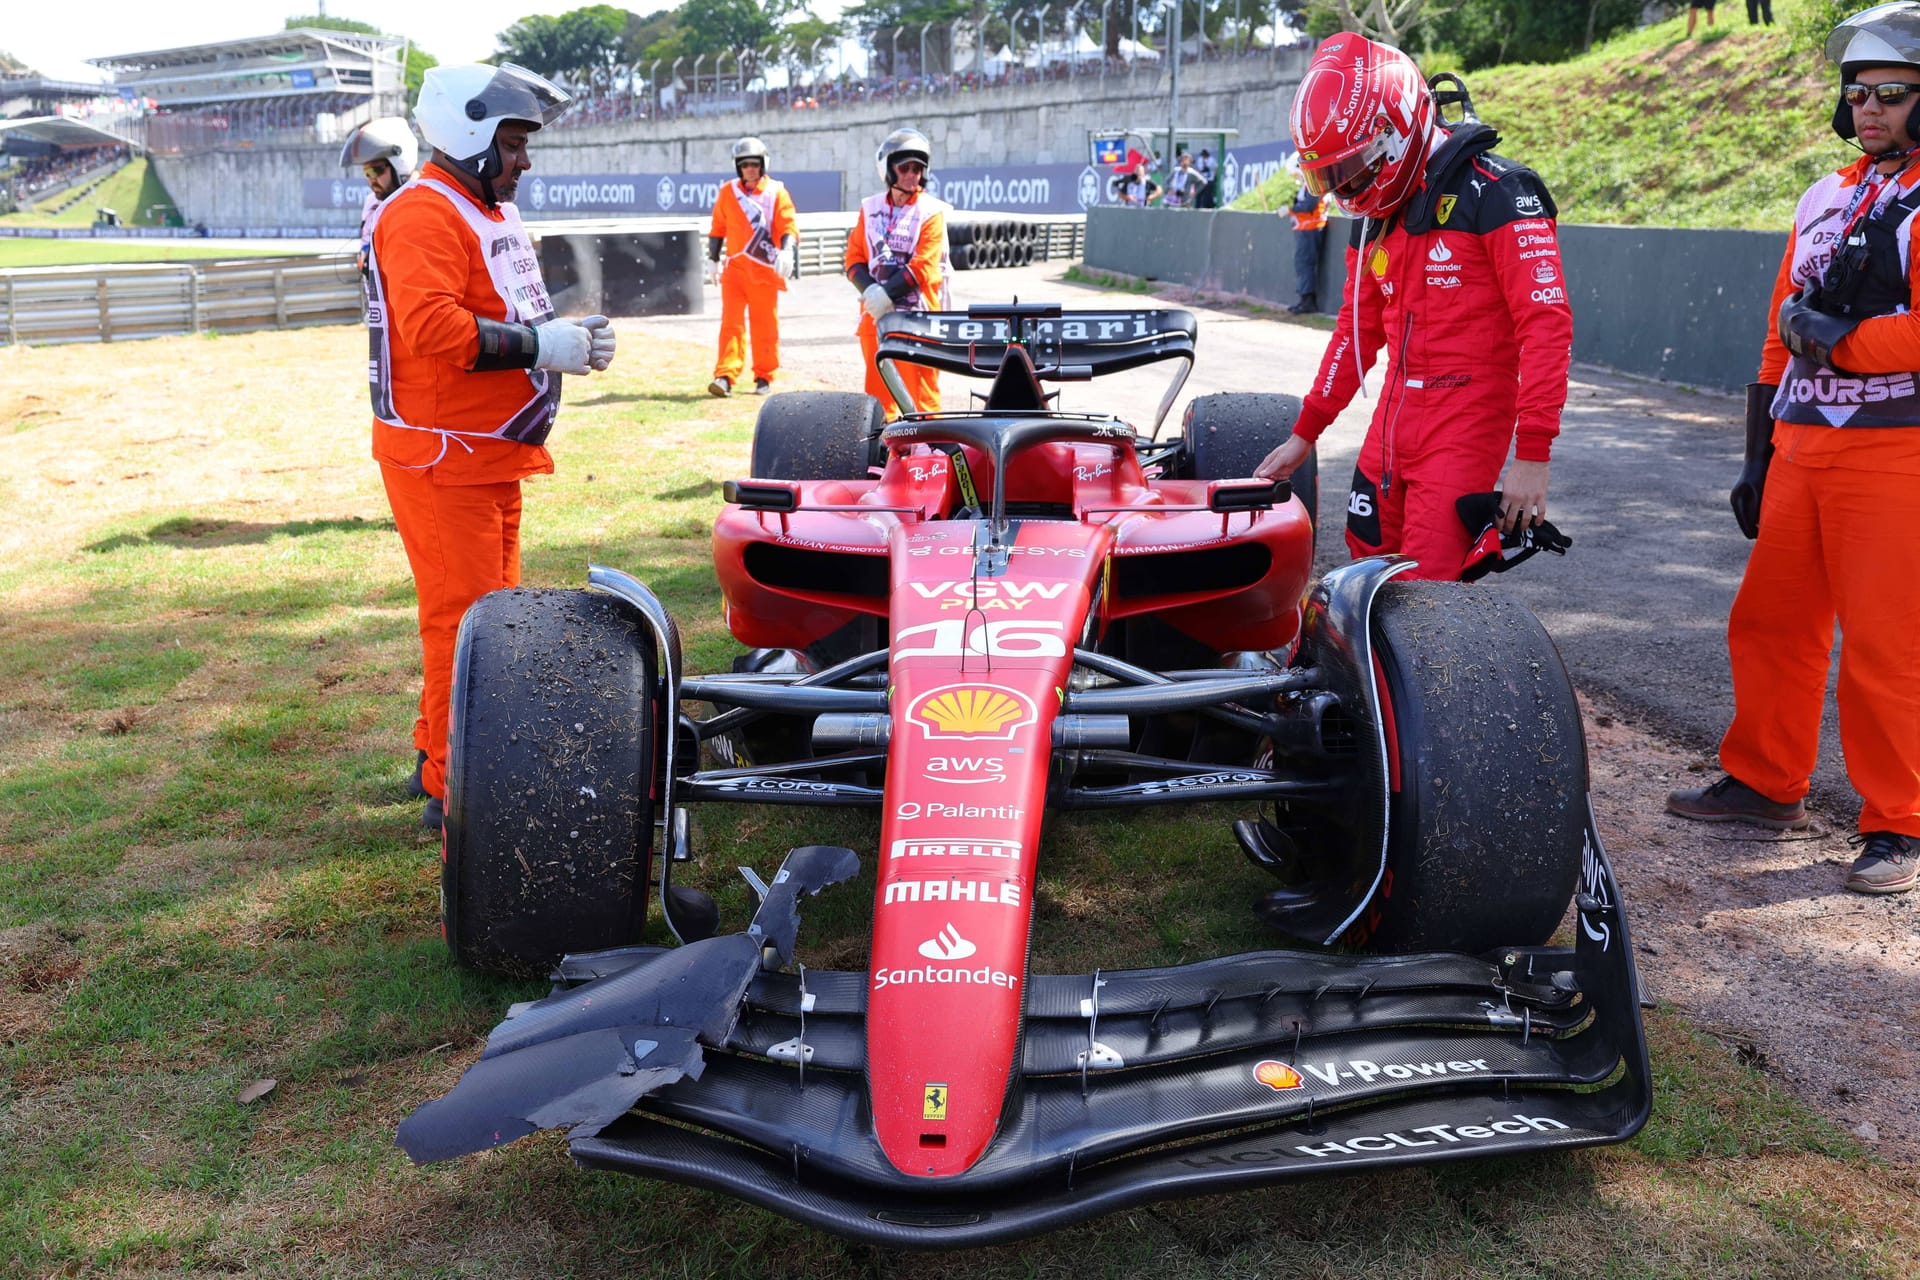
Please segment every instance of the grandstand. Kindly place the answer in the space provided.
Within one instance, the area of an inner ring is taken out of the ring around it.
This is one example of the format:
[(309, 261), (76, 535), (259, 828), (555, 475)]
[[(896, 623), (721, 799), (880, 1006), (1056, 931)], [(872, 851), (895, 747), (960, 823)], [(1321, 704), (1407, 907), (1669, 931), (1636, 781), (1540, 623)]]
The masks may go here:
[(402, 39), (304, 27), (259, 37), (88, 59), (112, 76), (115, 93), (146, 108), (137, 125), (149, 154), (174, 156), (236, 147), (313, 145), (334, 142), (367, 119), (405, 113), (404, 67), (406, 42)]

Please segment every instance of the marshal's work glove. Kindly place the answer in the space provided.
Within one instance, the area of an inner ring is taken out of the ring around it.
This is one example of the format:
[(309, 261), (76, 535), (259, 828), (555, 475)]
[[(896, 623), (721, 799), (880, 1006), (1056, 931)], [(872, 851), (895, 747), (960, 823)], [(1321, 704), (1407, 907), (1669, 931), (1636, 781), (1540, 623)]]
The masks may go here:
[(1774, 450), (1771, 440), (1774, 423), (1770, 406), (1778, 389), (1774, 384), (1751, 383), (1746, 386), (1745, 443), (1745, 462), (1730, 495), (1730, 504), (1741, 531), (1750, 539), (1757, 538), (1765, 480)]
[(1820, 366), (1844, 373), (1833, 361), (1833, 348), (1860, 323), (1860, 317), (1840, 317), (1820, 310), (1807, 291), (1790, 294), (1782, 303), (1777, 314), (1778, 337), (1791, 353)]
[(784, 246), (777, 251), (775, 268), (782, 278), (794, 278), (797, 270), (797, 256), (794, 248)]
[(594, 371), (603, 371), (609, 367), (614, 357), (616, 338), (608, 317), (595, 314), (585, 318), (580, 322), (591, 334), (591, 346), (589, 362)]
[(593, 342), (592, 331), (578, 321), (556, 318), (533, 328), (538, 345), (533, 368), (582, 375), (589, 373)]
[(862, 299), (866, 311), (877, 321), (894, 310), (894, 301), (883, 286), (877, 283), (868, 285), (863, 292)]

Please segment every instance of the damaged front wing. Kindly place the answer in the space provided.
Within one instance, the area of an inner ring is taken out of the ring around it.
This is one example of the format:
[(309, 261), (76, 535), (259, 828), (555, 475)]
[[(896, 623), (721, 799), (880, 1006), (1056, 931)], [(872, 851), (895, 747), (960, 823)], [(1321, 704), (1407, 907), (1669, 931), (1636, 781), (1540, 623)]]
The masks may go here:
[(402, 1124), (398, 1141), (417, 1162), (488, 1148), (543, 1127), (570, 1126), (576, 1162), (718, 1190), (849, 1238), (895, 1247), (954, 1248), (1004, 1242), (1152, 1200), (1239, 1189), (1322, 1172), (1607, 1143), (1630, 1138), (1647, 1120), (1651, 1097), (1637, 976), (1618, 888), (1588, 813), (1586, 859), (1572, 948), (1517, 948), (1479, 958), (1445, 953), (1390, 957), (1263, 951), (1176, 967), (1028, 979), (1021, 1075), (992, 1146), (966, 1174), (930, 1181), (893, 1168), (873, 1138), (865, 1084), (866, 973), (768, 970), (763, 953), (791, 960), (796, 897), (853, 875), (854, 854), (837, 848), (794, 850), (750, 931), (670, 950), (637, 947), (567, 958), (551, 996), (524, 1007), (495, 1030), (481, 1059), (446, 1098), (424, 1105)]

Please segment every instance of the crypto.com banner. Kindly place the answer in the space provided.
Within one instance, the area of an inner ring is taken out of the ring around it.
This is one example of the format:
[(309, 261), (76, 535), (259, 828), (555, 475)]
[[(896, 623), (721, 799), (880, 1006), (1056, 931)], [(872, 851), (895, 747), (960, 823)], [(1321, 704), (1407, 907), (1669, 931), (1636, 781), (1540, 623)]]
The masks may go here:
[(1033, 166), (937, 167), (928, 186), (931, 193), (960, 210), (1020, 213), (1079, 213), (1097, 204), (1108, 203), (1106, 173), (1084, 163)]
[(1224, 208), (1240, 195), (1257, 187), (1285, 167), (1287, 160), (1293, 156), (1294, 148), (1290, 141), (1229, 146), (1217, 174), (1217, 204)]
[[(728, 173), (665, 174), (578, 174), (548, 175), (535, 172), (522, 177), (516, 201), (524, 217), (550, 217), (569, 213), (704, 216), (710, 212), (723, 184), (734, 176)], [(837, 171), (800, 171), (775, 174), (786, 185), (800, 212), (841, 209), (841, 174)], [(359, 208), (365, 193), (364, 182), (347, 176), (334, 179), (304, 179), (303, 202), (307, 208)]]
[[(931, 185), (932, 192), (961, 210), (1027, 213), (1080, 213), (1093, 206), (1118, 204), (1111, 191), (1112, 167), (1070, 164), (1037, 166), (941, 167), (935, 171)], [(1228, 147), (1216, 173), (1216, 201), (1220, 208), (1281, 170), (1294, 151), (1290, 141)]]

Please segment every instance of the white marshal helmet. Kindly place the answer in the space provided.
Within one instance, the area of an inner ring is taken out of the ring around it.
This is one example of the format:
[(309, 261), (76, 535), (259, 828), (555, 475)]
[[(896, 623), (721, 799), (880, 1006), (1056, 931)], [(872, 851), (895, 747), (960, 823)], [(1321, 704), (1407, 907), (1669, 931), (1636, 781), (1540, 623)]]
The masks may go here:
[(342, 168), (357, 169), (376, 160), (386, 159), (401, 179), (409, 178), (417, 166), (418, 146), (414, 133), (403, 117), (381, 117), (370, 121), (352, 131), (345, 140), (340, 158)]
[[(1823, 47), (1826, 59), (1840, 69), (1841, 92), (1831, 121), (1838, 136), (1851, 141), (1856, 137), (1852, 112), (1844, 98), (1844, 88), (1860, 71), (1875, 67), (1920, 68), (1920, 3), (1907, 0), (1878, 4), (1846, 18), (1831, 31)], [(1908, 105), (1907, 132), (1912, 138), (1917, 121), (1913, 113), (1920, 104)]]
[(489, 187), (502, 170), (495, 147), (496, 132), (501, 123), (515, 119), (537, 128), (548, 126), (572, 105), (572, 97), (552, 82), (513, 63), (496, 65), (472, 64), (432, 67), (425, 72), (414, 118), (426, 142)]
[(766, 144), (759, 137), (747, 136), (739, 139), (731, 146), (731, 157), (737, 175), (742, 164), (750, 160), (758, 161), (764, 173), (768, 166), (768, 150)]
[(902, 160), (917, 159), (931, 171), (931, 146), (924, 134), (912, 128), (899, 128), (888, 134), (876, 152), (876, 167), (881, 181), (890, 188), (895, 184), (894, 165)]

